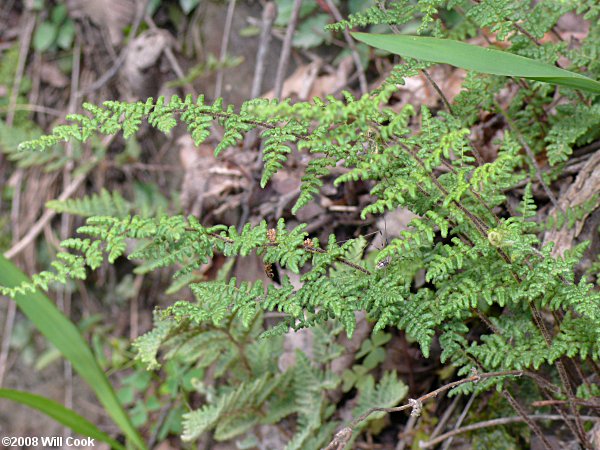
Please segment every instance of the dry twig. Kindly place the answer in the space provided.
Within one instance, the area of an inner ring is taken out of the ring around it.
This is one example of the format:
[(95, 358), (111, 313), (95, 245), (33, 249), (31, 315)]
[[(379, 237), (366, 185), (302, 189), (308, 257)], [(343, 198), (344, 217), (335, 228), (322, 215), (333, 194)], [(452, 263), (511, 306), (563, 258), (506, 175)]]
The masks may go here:
[[(460, 428), (467, 414), (470, 409), (475, 398), (475, 393), (473, 393), (469, 399), (463, 410), (460, 415), (454, 427), (455, 430)], [(452, 442), (452, 438), (449, 438), (444, 444), (444, 445), (441, 450), (448, 450)]]
[(286, 75), (292, 44), (293, 37), (296, 27), (302, 2), (302, 0), (294, 0), (292, 11), (288, 24), (285, 37), (283, 44), (278, 67), (276, 75), (274, 91), (274, 98), (280, 98), (282, 92), (283, 84)]
[(19, 38), (20, 43), (19, 58), (16, 70), (15, 78), (13, 80), (13, 84), (9, 100), (8, 111), (6, 121), (7, 126), (11, 127), (14, 119), (15, 109), (18, 94), (24, 71), (32, 35), (36, 20), (36, 16), (28, 13), (24, 17), (25, 24), (21, 30)]
[[(10, 259), (25, 249), (39, 234), (47, 223), (54, 218), (57, 213), (51, 210), (46, 210), (40, 218), (30, 229), (27, 234), (8, 250), (3, 255), (8, 259)], [(58, 200), (65, 200), (72, 196), (86, 179), (87, 177), (87, 172), (74, 179), (61, 194), (58, 198)]]
[[(376, 407), (372, 408), (353, 420), (350, 424), (339, 431), (331, 442), (324, 450), (332, 450), (341, 449), (349, 440), (352, 434), (352, 430), (365, 420), (372, 414), (376, 412), (384, 412), (389, 413), (402, 411), (411, 409), (411, 415), (421, 414), (422, 404), (426, 401), (436, 397), (442, 393), (466, 383), (475, 383), (483, 379), (508, 376), (519, 376), (526, 375), (526, 372), (518, 370), (513, 371), (494, 372), (479, 374), (477, 373), (467, 378), (449, 383), (431, 392), (416, 399), (409, 399), (408, 403), (402, 406), (386, 408), (382, 407)], [(347, 438), (344, 442), (345, 436)]]
[(271, 39), (271, 33), (272, 27), (277, 15), (277, 9), (274, 2), (267, 2), (263, 9), (261, 25), (261, 34), (259, 40), (259, 44), (257, 52), (253, 82), (250, 97), (254, 98), (258, 97), (261, 93), (263, 79), (266, 65), (265, 63)]
[[(266, 3), (263, 9), (261, 25), (261, 34), (259, 40), (259, 44), (256, 57), (255, 69), (250, 96), (252, 98), (257, 98), (261, 93), (266, 65), (265, 63), (271, 39), (272, 26), (277, 16), (277, 9), (275, 3), (271, 1)], [(244, 150), (247, 150), (255, 144), (257, 134), (256, 130), (251, 130), (246, 136), (244, 140)]]
[[(428, 448), (432, 448), (444, 441), (457, 435), (484, 428), (499, 426), (514, 423), (524, 422), (523, 418), (519, 416), (514, 416), (512, 417), (508, 417), (483, 421), (468, 425), (464, 427), (453, 430), (427, 442), (420, 442), (420, 448), (424, 449)], [(529, 419), (535, 421), (559, 421), (564, 419), (561, 415), (537, 414), (527, 416)], [(600, 421), (600, 417), (592, 416), (581, 416), (581, 420), (597, 422)]]
[[(346, 41), (351, 50), (352, 55), (358, 74), (361, 93), (363, 95), (368, 92), (368, 86), (365, 74), (363, 65), (362, 65), (358, 51), (354, 41), (347, 28), (344, 28), (343, 33)], [(337, 7), (332, 0), (326, 0), (327, 5), (331, 11), (335, 20), (339, 22), (343, 20), (343, 18), (340, 12)]]
[(220, 65), (217, 71), (215, 91), (214, 97), (217, 98), (221, 97), (224, 75), (223, 66), (226, 60), (233, 19), (236, 4), (236, 0), (229, 0), (222, 41), (220, 52)]
[(552, 450), (552, 447), (546, 437), (542, 432), (538, 425), (532, 420), (522, 406), (518, 402), (510, 393), (506, 388), (502, 392), (503, 397), (504, 397), (515, 411), (519, 414), (521, 419), (526, 422), (529, 427), (540, 440), (542, 444), (546, 450)]

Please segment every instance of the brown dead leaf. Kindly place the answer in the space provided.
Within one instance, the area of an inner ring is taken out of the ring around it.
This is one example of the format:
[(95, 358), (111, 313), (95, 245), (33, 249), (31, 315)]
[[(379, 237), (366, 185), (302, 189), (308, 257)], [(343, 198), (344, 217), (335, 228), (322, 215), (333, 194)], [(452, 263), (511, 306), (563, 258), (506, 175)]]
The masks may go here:
[[(298, 67), (284, 82), (282, 89), (281, 98), (297, 98), (300, 100), (306, 100), (317, 77), (321, 64), (317, 61)], [(273, 99), (274, 97), (274, 90), (272, 90), (263, 95), (264, 98)]]
[(320, 76), (315, 81), (307, 99), (310, 99), (314, 97), (320, 97), (322, 98), (328, 95), (333, 94), (347, 86), (349, 78), (354, 68), (354, 62), (351, 55), (341, 61), (335, 73), (333, 74)]
[[(347, 85), (348, 79), (353, 69), (354, 65), (351, 55), (341, 61), (335, 73), (318, 76), (322, 65), (320, 61), (315, 61), (311, 63), (298, 67), (295, 72), (286, 79), (283, 86), (281, 98), (293, 98), (301, 101), (305, 101), (317, 97), (324, 97), (334, 93), (342, 89)], [(272, 90), (262, 96), (269, 99), (274, 98), (274, 91)]]
[[(394, 105), (394, 108), (401, 108), (408, 104), (423, 104), (431, 108), (436, 107), (443, 107), (441, 98), (424, 74), (420, 73), (419, 75), (405, 79), (405, 84), (397, 86), (402, 94), (400, 102)], [(460, 93), (466, 74), (464, 70), (445, 65), (436, 65), (427, 69), (430, 76), (444, 94), (447, 100), (451, 103), (454, 98)]]
[(396, 210), (385, 213), (385, 215), (377, 220), (376, 225), (380, 232), (374, 238), (371, 243), (370, 249), (373, 250), (377, 249), (378, 250), (383, 248), (387, 243), (384, 241), (399, 236), (401, 232), (409, 229), (408, 223), (418, 217), (409, 210), (401, 208)]
[(156, 95), (158, 91), (161, 81), (159, 75), (159, 62), (164, 51), (172, 45), (174, 40), (170, 34), (164, 30), (148, 30), (136, 38), (129, 47), (123, 68), (121, 70), (121, 75), (124, 80), (130, 87), (132, 92), (135, 97), (144, 98)]
[(57, 65), (49, 62), (45, 62), (41, 65), (40, 72), (40, 76), (42, 81), (48, 84), (53, 87), (60, 88), (64, 88), (69, 85), (70, 82), (68, 77), (57, 67)]
[(300, 178), (298, 174), (286, 169), (282, 169), (274, 174), (271, 180), (271, 185), (276, 193), (283, 196), (289, 194), (293, 192), (299, 192), (300, 184)]
[(199, 217), (209, 212), (218, 216), (239, 206), (242, 200), (239, 194), (249, 188), (249, 181), (243, 170), (233, 162), (225, 158), (217, 160), (214, 156), (212, 147), (206, 144), (196, 147), (191, 137), (187, 134), (180, 137), (177, 141), (181, 162), (185, 172), (182, 189), (181, 198), (182, 206), (187, 213)]
[(106, 29), (108, 33), (113, 46), (120, 44), (123, 38), (123, 29), (133, 21), (136, 10), (136, 0), (67, 0), (67, 7), (71, 16), (76, 19), (86, 17), (99, 27)]
[[(555, 243), (552, 253), (553, 256), (559, 256), (563, 254), (565, 250), (570, 249), (579, 242), (585, 240), (593, 240), (588, 250), (597, 253), (592, 247), (599, 246), (597, 229), (600, 221), (600, 216), (598, 208), (600, 208), (600, 199), (595, 204), (595, 211), (590, 214), (585, 216), (570, 229), (564, 227), (558, 230), (551, 230), (545, 233), (543, 243), (545, 245), (551, 242)], [(589, 159), (581, 169), (577, 177), (564, 194), (560, 196), (558, 203), (562, 210), (566, 211), (583, 204), (589, 200), (600, 191), (600, 152), (596, 152)], [(549, 214), (556, 214), (555, 209)]]
[(126, 69), (139, 71), (145, 71), (157, 64), (158, 60), (162, 54), (164, 50), (173, 44), (173, 38), (166, 30), (156, 29), (148, 30), (138, 36), (133, 42), (128, 52), (127, 58), (125, 63)]

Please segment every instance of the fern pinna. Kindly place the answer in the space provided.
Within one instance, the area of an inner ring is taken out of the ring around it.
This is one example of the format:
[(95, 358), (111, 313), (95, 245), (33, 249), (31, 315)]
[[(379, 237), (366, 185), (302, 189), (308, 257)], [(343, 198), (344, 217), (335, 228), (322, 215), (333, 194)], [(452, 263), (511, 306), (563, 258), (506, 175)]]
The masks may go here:
[[(143, 261), (145, 271), (172, 265), (181, 281), (218, 253), (230, 258), (256, 253), (269, 265), (276, 264), (282, 269), (280, 282), (239, 283), (234, 279), (189, 284), (197, 302), (178, 302), (155, 316), (155, 329), (135, 342), (139, 358), (150, 370), (159, 367), (159, 349), (166, 360), (177, 356), (200, 367), (215, 367), (215, 377), (226, 380), (216, 392), (211, 392), (205, 405), (185, 415), (183, 437), (192, 440), (211, 429), (216, 439), (230, 439), (260, 424), (270, 424), (296, 414), (297, 430), (287, 448), (320, 448), (330, 440), (339, 425), (323, 392), (341, 382), (325, 367), (338, 350), (331, 344), (316, 365), (300, 352), (293, 368), (280, 369), (271, 356), (281, 352), (281, 334), (311, 326), (322, 340), (325, 327), (341, 327), (350, 337), (356, 330), (356, 313), (363, 310), (377, 331), (396, 327), (418, 344), (425, 358), (439, 344), (441, 361), (455, 366), (460, 378), (475, 373), (527, 373), (527, 378), (487, 377), (479, 383), (461, 383), (454, 392), (479, 394), (495, 387), (539, 437), (540, 427), (527, 418), (527, 410), (511, 392), (533, 392), (548, 399), (583, 446), (589, 446), (580, 412), (581, 401), (598, 397), (597, 381), (600, 352), (600, 293), (593, 283), (595, 265), (582, 276), (574, 275), (588, 244), (580, 244), (555, 257), (552, 244), (541, 245), (540, 229), (573, 224), (597, 206), (596, 197), (575, 210), (561, 212), (544, 222), (537, 209), (533, 186), (555, 180), (575, 147), (597, 140), (598, 106), (594, 97), (580, 99), (581, 94), (536, 82), (518, 81), (519, 89), (506, 109), (499, 108), (494, 96), (514, 80), (470, 74), (449, 112), (393, 105), (399, 82), (427, 65), (412, 62), (397, 68), (378, 89), (357, 99), (349, 93), (306, 102), (249, 100), (238, 109), (191, 96), (132, 103), (112, 101), (101, 106), (83, 105), (89, 114), (69, 115), (70, 124), (55, 128), (50, 135), (20, 144), (23, 151), (46, 149), (71, 138), (84, 142), (97, 133), (134, 135), (143, 121), (165, 133), (183, 122), (197, 145), (208, 139), (215, 120), (225, 129), (215, 154), (240, 145), (248, 132), (258, 129), (263, 142), (262, 188), (284, 165), (293, 148), (310, 155), (293, 214), (309, 203), (337, 167), (345, 168), (334, 180), (335, 185), (359, 181), (369, 184), (373, 201), (362, 210), (362, 218), (404, 208), (416, 215), (409, 226), (373, 257), (356, 251), (358, 239), (340, 243), (333, 234), (325, 245), (305, 231), (306, 223), (290, 228), (282, 218), (273, 229), (265, 221), (240, 228), (222, 225), (206, 227), (194, 216), (132, 217), (129, 206), (119, 195), (99, 194), (110, 215), (88, 217), (75, 238), (67, 239), (51, 270), (33, 276), (30, 283), (0, 290), (6, 296), (86, 277), (88, 270), (124, 256)], [(334, 26), (403, 25), (419, 14), (422, 30), (439, 36), (470, 37), (490, 25), (500, 39), (508, 38), (513, 52), (552, 62), (566, 55), (579, 67), (587, 66), (585, 42), (580, 53), (560, 43), (537, 43), (562, 14), (579, 7), (573, 2), (538, 2), (532, 15), (525, 3), (483, 1), (463, 6), (468, 19), (444, 30), (438, 12), (447, 2), (395, 2), (388, 10), (377, 5)], [(498, 143), (496, 156), (485, 160), (469, 134), (482, 109), (509, 116), (510, 124)], [(373, 379), (362, 384), (356, 416), (373, 407), (393, 406), (407, 394), (395, 373), (387, 373), (376, 385)], [(549, 169), (539, 178), (523, 142), (536, 154), (546, 152)], [(90, 202), (52, 203), (55, 209), (89, 216)], [(517, 186), (523, 187), (518, 208), (507, 207), (507, 196)], [(263, 314), (277, 313), (278, 321), (266, 330), (262, 327)], [(562, 105), (548, 112), (556, 94), (561, 96)], [(590, 63), (589, 76), (599, 76), (600, 67)], [(580, 7), (582, 12), (593, 15), (594, 7)], [(292, 282), (289, 272), (298, 275), (300, 282)]]

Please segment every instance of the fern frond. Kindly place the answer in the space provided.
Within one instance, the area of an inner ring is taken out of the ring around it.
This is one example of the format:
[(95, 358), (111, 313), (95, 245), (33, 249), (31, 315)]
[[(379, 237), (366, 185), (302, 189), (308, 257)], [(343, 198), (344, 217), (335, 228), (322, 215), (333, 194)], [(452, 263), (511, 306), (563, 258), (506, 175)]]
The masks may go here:
[(186, 441), (194, 440), (207, 431), (216, 428), (215, 435), (216, 440), (225, 440), (243, 432), (260, 421), (260, 415), (256, 413), (256, 409), (265, 401), (277, 386), (278, 380), (266, 375), (249, 382), (242, 383), (235, 389), (219, 396), (215, 402), (200, 409), (185, 414), (183, 418), (183, 430), (182, 439)]
[(124, 199), (118, 191), (110, 192), (103, 188), (99, 194), (95, 194), (77, 199), (68, 199), (63, 201), (57, 200), (52, 200), (46, 203), (46, 207), (54, 210), (59, 213), (66, 213), (83, 217), (100, 216), (125, 217), (131, 212), (131, 204)]
[[(403, 382), (397, 378), (396, 372), (385, 372), (377, 384), (372, 376), (368, 375), (365, 383), (362, 384), (359, 390), (357, 406), (353, 410), (354, 416), (359, 416), (372, 408), (386, 408), (396, 406), (408, 393), (408, 386)], [(382, 412), (376, 412), (369, 415), (369, 420), (378, 420), (386, 414)], [(365, 426), (368, 421), (362, 422)]]

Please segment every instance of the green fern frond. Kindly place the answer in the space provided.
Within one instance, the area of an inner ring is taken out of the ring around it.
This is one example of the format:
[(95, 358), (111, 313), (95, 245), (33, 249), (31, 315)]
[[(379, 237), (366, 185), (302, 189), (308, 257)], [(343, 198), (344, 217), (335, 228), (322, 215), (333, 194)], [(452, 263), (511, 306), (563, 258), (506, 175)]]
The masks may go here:
[(54, 210), (59, 213), (66, 213), (83, 217), (100, 216), (125, 217), (131, 212), (131, 204), (124, 199), (118, 191), (109, 192), (105, 189), (102, 189), (99, 194), (95, 194), (77, 199), (68, 199), (63, 201), (57, 200), (52, 200), (46, 203), (46, 207)]
[(260, 419), (257, 409), (269, 396), (277, 386), (278, 380), (266, 375), (249, 382), (241, 383), (236, 389), (219, 396), (215, 402), (200, 409), (185, 414), (183, 418), (183, 430), (182, 439), (186, 441), (194, 440), (207, 431), (216, 428), (215, 435), (216, 440), (225, 440), (242, 433), (257, 423)]
[[(354, 416), (359, 416), (372, 408), (387, 408), (395, 406), (408, 395), (408, 386), (403, 382), (397, 378), (396, 372), (385, 372), (377, 384), (372, 376), (368, 374), (366, 382), (362, 384), (359, 390), (357, 406), (353, 410)], [(382, 412), (375, 412), (368, 417), (369, 421), (380, 419), (386, 414)], [(366, 425), (368, 421), (362, 423)]]

